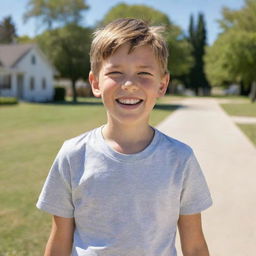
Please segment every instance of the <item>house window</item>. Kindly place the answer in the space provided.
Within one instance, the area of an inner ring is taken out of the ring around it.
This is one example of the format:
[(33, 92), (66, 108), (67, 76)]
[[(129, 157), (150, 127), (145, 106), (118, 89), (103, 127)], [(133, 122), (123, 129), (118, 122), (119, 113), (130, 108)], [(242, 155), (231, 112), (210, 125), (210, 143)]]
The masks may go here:
[(31, 77), (30, 80), (30, 89), (31, 91), (35, 89), (35, 82), (34, 77)]
[(31, 62), (34, 66), (36, 63), (36, 58), (33, 54), (31, 58)]
[(42, 89), (45, 90), (46, 88), (46, 79), (44, 77), (42, 80)]
[(3, 75), (1, 76), (0, 77), (0, 89), (11, 89), (11, 75)]

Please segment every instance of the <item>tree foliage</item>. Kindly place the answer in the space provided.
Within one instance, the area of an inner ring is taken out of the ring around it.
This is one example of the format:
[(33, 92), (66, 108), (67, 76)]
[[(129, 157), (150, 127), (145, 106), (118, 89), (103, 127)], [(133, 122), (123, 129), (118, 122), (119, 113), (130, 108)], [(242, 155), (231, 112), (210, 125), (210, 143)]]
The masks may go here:
[(171, 23), (167, 15), (157, 10), (147, 6), (143, 5), (128, 5), (124, 3), (121, 3), (112, 8), (105, 16), (101, 22), (101, 25), (105, 25), (117, 18), (126, 17), (142, 19), (149, 22), (150, 24), (155, 25), (170, 25)]
[(207, 64), (206, 69), (207, 75), (213, 85), (217, 86), (228, 82), (235, 82), (240, 83), (242, 80), (248, 87), (254, 81), (256, 80), (255, 65), (256, 67), (256, 33), (249, 33), (245, 31), (231, 29), (220, 36), (213, 45), (207, 49), (207, 54), (205, 59)]
[(192, 47), (192, 54), (194, 58), (194, 63), (190, 70), (190, 72), (188, 76), (188, 87), (194, 89), (198, 96), (199, 92), (200, 87), (203, 91), (204, 96), (205, 95), (209, 94), (210, 87), (205, 74), (204, 59), (206, 43), (206, 28), (203, 14), (201, 12), (198, 17), (198, 20), (196, 26), (194, 23), (194, 19), (192, 15), (191, 15), (190, 19), (189, 30), (189, 35), (188, 40), (190, 43)]
[(64, 27), (44, 32), (43, 34), (37, 37), (37, 41), (40, 47), (50, 59), (56, 67), (60, 73), (61, 77), (70, 79), (72, 83), (73, 95), (73, 101), (76, 102), (76, 94), (75, 85), (77, 80), (81, 78), (86, 79), (88, 75), (90, 68), (89, 55), (90, 39), (91, 29), (81, 27), (75, 24), (69, 24)]
[(235, 28), (235, 29), (244, 31), (249, 32), (256, 32), (256, 14), (255, 16), (256, 10), (256, 1), (254, 0), (245, 0), (245, 4), (243, 8), (239, 10), (234, 10), (224, 7), (222, 10), (222, 19), (218, 20), (218, 22), (224, 33), (231, 29)]
[(16, 41), (18, 42), (16, 43), (35, 43), (35, 38), (30, 37), (26, 35), (21, 36), (17, 37)]
[(45, 26), (49, 29), (52, 29), (53, 25), (59, 25), (63, 26), (69, 24), (79, 24), (82, 19), (82, 12), (89, 8), (87, 4), (86, 4), (84, 0), (29, 0), (27, 8), (27, 12), (23, 15), (24, 21), (26, 21), (31, 18), (36, 18), (41, 21), (41, 24)]
[(248, 88), (249, 90), (254, 80), (256, 82), (256, 74), (255, 70), (256, 62), (256, 2), (255, 0), (245, 0), (245, 6), (239, 10), (231, 10), (225, 7), (222, 12), (222, 18), (219, 23), (223, 31), (213, 45), (207, 49), (207, 54), (205, 59), (207, 76), (213, 85), (222, 85), (226, 83), (236, 82)]
[(13, 21), (11, 16), (10, 16), (3, 18), (3, 19), (0, 23), (0, 43), (4, 44), (13, 43), (17, 35), (16, 34), (16, 29)]
[(143, 5), (128, 5), (123, 3), (117, 5), (110, 10), (99, 24), (100, 25), (105, 25), (114, 20), (120, 18), (124, 18), (126, 17), (143, 19), (152, 25), (161, 25), (166, 27), (166, 31), (165, 35), (169, 49), (169, 68), (172, 78), (178, 79), (187, 73), (192, 64), (193, 60), (191, 56), (191, 48), (189, 44), (185, 39), (181, 29), (170, 21), (169, 17), (165, 14), (153, 8)]
[(73, 96), (73, 100), (75, 103), (77, 99), (76, 94), (76, 87), (75, 89), (76, 81), (80, 78), (87, 78), (89, 70), (89, 43), (90, 33), (89, 29), (84, 28), (79, 25), (82, 19), (82, 12), (89, 8), (88, 7), (84, 0), (29, 0), (28, 5), (28, 10), (24, 15), (24, 20), (26, 21), (31, 18), (35, 18), (41, 21), (41, 24), (45, 26), (49, 30), (37, 37), (37, 42), (41, 48), (53, 63), (60, 73), (61, 77), (70, 79), (72, 83)]

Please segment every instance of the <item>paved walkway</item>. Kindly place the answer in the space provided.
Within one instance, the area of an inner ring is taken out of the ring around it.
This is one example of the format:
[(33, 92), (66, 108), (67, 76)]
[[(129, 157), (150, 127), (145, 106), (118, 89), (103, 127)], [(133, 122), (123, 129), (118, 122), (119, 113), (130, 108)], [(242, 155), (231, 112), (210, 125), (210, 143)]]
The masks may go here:
[(255, 117), (251, 117), (237, 116), (231, 116), (232, 120), (236, 123), (241, 124), (256, 124), (256, 119)]
[[(204, 231), (211, 254), (211, 256), (252, 256), (256, 255), (256, 149), (243, 133), (239, 129), (228, 115), (221, 109), (216, 100), (207, 98), (203, 99), (192, 98), (182, 101), (183, 107), (177, 110), (159, 125), (158, 128), (170, 136), (178, 139), (192, 146), (202, 167), (210, 188), (214, 202), (213, 206), (203, 213), (203, 219)], [(180, 255), (180, 249), (178, 249)]]

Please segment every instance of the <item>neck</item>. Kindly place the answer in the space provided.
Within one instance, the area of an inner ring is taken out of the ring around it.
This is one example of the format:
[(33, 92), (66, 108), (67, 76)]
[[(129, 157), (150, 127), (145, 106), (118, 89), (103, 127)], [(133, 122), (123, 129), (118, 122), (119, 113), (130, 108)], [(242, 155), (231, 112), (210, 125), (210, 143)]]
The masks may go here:
[(125, 125), (119, 124), (107, 123), (104, 127), (102, 132), (107, 144), (112, 147), (115, 151), (126, 154), (131, 154), (140, 152), (148, 146), (153, 138), (154, 134), (154, 130), (147, 123), (143, 125), (137, 126), (139, 125)]

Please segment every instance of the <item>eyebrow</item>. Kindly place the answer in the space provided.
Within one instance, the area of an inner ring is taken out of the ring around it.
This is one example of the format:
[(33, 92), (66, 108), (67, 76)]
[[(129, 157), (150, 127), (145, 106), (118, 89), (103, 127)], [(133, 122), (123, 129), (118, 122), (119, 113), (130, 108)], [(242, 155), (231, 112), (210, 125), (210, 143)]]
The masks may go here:
[(135, 67), (139, 70), (137, 71), (143, 71), (152, 73), (153, 71), (154, 73), (154, 67), (151, 65), (139, 65)]
[(151, 69), (154, 68), (150, 65), (140, 65), (136, 67), (146, 69)]

